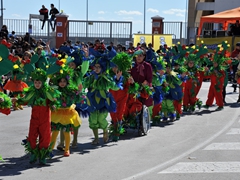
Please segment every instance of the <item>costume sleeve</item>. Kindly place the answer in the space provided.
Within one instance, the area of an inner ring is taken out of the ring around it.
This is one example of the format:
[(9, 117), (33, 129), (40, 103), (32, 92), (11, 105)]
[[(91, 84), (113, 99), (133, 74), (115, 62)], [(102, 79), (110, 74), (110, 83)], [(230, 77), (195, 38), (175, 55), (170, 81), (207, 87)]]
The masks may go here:
[(149, 64), (147, 64), (146, 68), (147, 66), (146, 71), (146, 77), (145, 77), (147, 82), (149, 83), (149, 86), (152, 86), (152, 81), (153, 77), (152, 70), (152, 66)]
[(81, 67), (81, 71), (83, 77), (87, 72), (89, 68), (89, 61), (87, 60), (88, 61), (83, 61)]

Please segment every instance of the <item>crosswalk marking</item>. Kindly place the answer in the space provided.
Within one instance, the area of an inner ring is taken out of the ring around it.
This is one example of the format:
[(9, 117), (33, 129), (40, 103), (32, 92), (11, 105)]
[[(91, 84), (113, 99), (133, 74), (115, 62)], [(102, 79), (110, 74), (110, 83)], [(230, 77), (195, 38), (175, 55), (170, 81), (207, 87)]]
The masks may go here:
[(239, 173), (240, 171), (240, 162), (184, 162), (180, 163), (177, 163), (177, 164), (162, 171), (157, 174), (176, 173)]
[(240, 143), (213, 143), (211, 144), (202, 150), (240, 150)]
[(226, 134), (231, 135), (240, 134), (240, 128), (234, 128), (230, 129), (230, 131)]

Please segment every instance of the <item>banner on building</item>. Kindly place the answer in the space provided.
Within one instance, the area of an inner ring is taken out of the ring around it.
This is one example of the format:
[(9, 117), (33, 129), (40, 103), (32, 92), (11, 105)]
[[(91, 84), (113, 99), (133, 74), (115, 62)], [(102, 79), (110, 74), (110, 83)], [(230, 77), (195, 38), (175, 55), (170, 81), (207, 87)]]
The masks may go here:
[(145, 42), (148, 46), (149, 43), (152, 43), (155, 50), (159, 49), (159, 46), (162, 45), (167, 44), (168, 46), (172, 46), (172, 35), (158, 34), (134, 34), (134, 45), (136, 48), (138, 42), (139, 43), (141, 44)]
[(211, 52), (215, 49), (216, 49), (219, 44), (222, 44), (223, 41), (227, 41), (230, 46), (229, 45), (228, 51), (231, 51), (232, 47), (232, 37), (218, 37), (214, 38), (198, 38), (196, 44), (198, 45), (202, 43), (202, 41), (210, 52)]

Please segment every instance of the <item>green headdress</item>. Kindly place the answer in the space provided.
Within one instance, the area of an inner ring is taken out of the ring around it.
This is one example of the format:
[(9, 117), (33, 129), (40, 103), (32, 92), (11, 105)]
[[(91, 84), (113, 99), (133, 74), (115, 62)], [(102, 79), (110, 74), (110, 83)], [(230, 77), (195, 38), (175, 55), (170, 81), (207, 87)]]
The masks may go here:
[(132, 62), (130, 57), (127, 53), (123, 52), (119, 53), (117, 53), (117, 54), (112, 60), (113, 63), (117, 66), (120, 71), (124, 72), (131, 68)]
[(195, 65), (201, 65), (204, 61), (204, 59), (208, 52), (207, 48), (203, 42), (199, 45), (194, 45), (190, 47), (186, 48), (188, 49), (186, 53), (186, 58), (187, 62), (192, 61), (193, 61)]
[(223, 66), (227, 63), (225, 62), (230, 58), (228, 57), (227, 57), (229, 53), (228, 54), (227, 50), (229, 47), (229, 43), (228, 45), (227, 41), (223, 41), (221, 45), (220, 43), (217, 48), (216, 48), (212, 57), (213, 58), (207, 59), (205, 59), (205, 61), (208, 65), (212, 65), (214, 62), (217, 63), (221, 70), (222, 68), (223, 70)]
[(44, 84), (46, 82), (47, 78), (47, 73), (42, 69), (36, 68), (38, 69), (36, 69), (31, 73), (31, 77), (33, 81), (35, 80), (39, 80), (43, 82)]
[(58, 85), (59, 80), (63, 79), (62, 78), (67, 80), (70, 85), (73, 85), (72, 80), (73, 73), (73, 69), (72, 69), (67, 66), (62, 67), (59, 71), (58, 71), (53, 74), (50, 79), (52, 80), (50, 81), (54, 84), (52, 85)]

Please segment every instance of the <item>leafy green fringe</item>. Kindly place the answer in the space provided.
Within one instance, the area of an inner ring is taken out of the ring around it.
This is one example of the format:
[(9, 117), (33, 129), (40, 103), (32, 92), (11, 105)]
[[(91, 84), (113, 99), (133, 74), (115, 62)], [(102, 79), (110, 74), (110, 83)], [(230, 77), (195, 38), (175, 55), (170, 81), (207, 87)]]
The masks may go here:
[(1, 92), (0, 93), (0, 98), (3, 98), (5, 100), (1, 103), (0, 104), (0, 109), (11, 108), (12, 105), (11, 98), (9, 97), (5, 94)]

